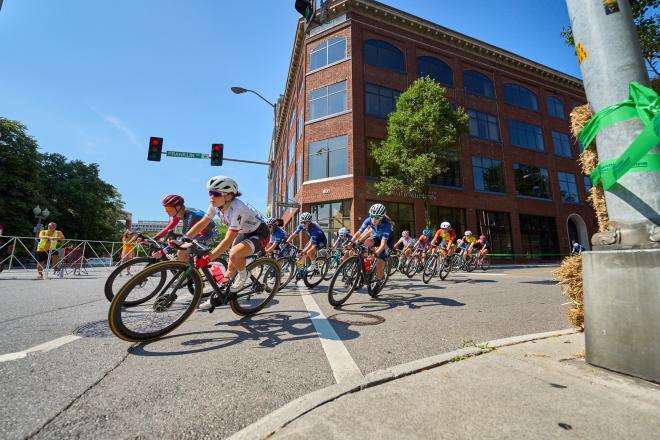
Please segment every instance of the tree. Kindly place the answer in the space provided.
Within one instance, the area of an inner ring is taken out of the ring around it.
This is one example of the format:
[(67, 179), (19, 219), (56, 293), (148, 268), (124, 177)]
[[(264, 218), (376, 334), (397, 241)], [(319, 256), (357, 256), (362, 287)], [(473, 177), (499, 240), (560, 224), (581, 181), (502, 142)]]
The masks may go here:
[(446, 96), (446, 90), (429, 77), (418, 79), (404, 92), (398, 98), (395, 111), (388, 116), (388, 139), (373, 147), (373, 155), (382, 173), (381, 180), (375, 184), (378, 193), (384, 195), (392, 194), (402, 190), (419, 194), (424, 200), (426, 225), (430, 225), (430, 190), (433, 177), (446, 171), (448, 162), (456, 153), (461, 133), (467, 131), (468, 116), (461, 107), (454, 111)]
[(33, 236), (33, 217), (32, 209), (41, 202), (39, 175), (39, 155), (37, 142), (26, 133), (26, 127), (18, 121), (0, 118), (0, 223), (4, 225), (4, 234), (18, 236)]
[[(657, 65), (660, 54), (660, 16), (657, 12), (660, 5), (660, 0), (630, 0), (631, 10), (639, 39), (643, 58), (645, 59), (647, 69), (656, 77), (660, 76), (660, 66)], [(575, 43), (572, 32), (571, 26), (563, 28), (560, 34), (565, 40), (565, 42), (568, 46), (575, 47)]]
[(73, 238), (99, 240), (117, 240), (121, 232), (121, 224), (117, 221), (124, 218), (122, 198), (115, 187), (103, 181), (99, 176), (99, 164), (86, 164), (79, 160), (69, 161), (63, 156), (59, 154), (44, 154), (41, 161), (41, 183), (44, 189), (43, 193), (47, 204), (52, 213), (51, 217), (68, 238)]

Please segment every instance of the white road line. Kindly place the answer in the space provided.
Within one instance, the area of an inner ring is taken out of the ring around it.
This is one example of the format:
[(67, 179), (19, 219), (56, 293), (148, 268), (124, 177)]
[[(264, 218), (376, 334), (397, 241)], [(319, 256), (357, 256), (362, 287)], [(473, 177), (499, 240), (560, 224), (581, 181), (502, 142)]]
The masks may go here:
[(21, 359), (27, 357), (27, 353), (42, 352), (47, 352), (71, 342), (81, 338), (80, 336), (72, 335), (67, 335), (38, 345), (27, 349), (23, 351), (5, 354), (0, 356), (0, 363), (10, 361)]
[[(468, 277), (474, 275), (494, 276), (505, 276), (508, 274), (503, 273), (475, 272), (472, 272), (468, 273), (463, 273), (455, 274), (456, 275), (463, 275)], [(452, 271), (451, 275), (452, 274), (454, 274)]]
[(299, 287), (298, 288), (305, 306), (309, 313), (310, 318), (315, 328), (337, 383), (341, 383), (354, 380), (364, 379), (364, 376), (328, 320), (327, 320), (312, 295), (310, 290)]

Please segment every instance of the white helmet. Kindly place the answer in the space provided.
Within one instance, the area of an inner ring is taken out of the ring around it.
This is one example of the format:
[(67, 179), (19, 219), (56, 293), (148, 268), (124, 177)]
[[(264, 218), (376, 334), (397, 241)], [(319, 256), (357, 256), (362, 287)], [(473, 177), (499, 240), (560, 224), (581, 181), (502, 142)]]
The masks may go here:
[(445, 221), (441, 223), (441, 229), (447, 229), (451, 228), (451, 226), (449, 222)]
[(343, 237), (344, 236), (346, 235), (347, 231), (348, 230), (344, 227), (343, 227), (338, 230), (338, 235)]
[(472, 232), (468, 230), (466, 231), (465, 232), (465, 236), (467, 237), (472, 235)]
[(231, 193), (235, 194), (239, 192), (237, 183), (232, 178), (225, 176), (215, 176), (210, 178), (207, 184), (207, 189), (210, 191), (214, 191), (222, 193)]
[(301, 222), (308, 222), (312, 221), (312, 214), (309, 212), (303, 212), (301, 215), (300, 220), (301, 218)]
[(372, 205), (369, 210), (369, 214), (373, 216), (374, 215), (381, 216), (385, 215), (386, 211), (386, 209), (384, 205), (379, 203), (375, 203), (377, 204)]
[(265, 222), (268, 226), (272, 227), (277, 226), (277, 220), (276, 218), (268, 217)]
[(402, 232), (402, 236), (409, 236), (409, 231), (407, 230), (403, 230)]

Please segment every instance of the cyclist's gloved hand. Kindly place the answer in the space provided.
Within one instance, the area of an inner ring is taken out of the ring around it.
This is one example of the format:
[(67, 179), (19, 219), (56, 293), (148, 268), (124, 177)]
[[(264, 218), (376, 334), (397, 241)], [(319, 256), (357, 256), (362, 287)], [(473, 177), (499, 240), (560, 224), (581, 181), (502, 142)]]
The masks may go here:
[(208, 255), (204, 255), (206, 256), (198, 257), (195, 260), (195, 265), (197, 268), (201, 268), (205, 267), (210, 264), (210, 259)]
[(180, 237), (180, 241), (186, 243), (192, 242), (192, 239), (188, 236), (184, 234)]

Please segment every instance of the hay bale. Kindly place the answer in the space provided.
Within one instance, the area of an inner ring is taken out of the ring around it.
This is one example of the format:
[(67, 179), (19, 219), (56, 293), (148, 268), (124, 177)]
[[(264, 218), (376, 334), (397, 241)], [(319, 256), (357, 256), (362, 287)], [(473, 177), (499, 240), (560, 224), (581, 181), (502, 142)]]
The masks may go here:
[(571, 305), (566, 312), (569, 319), (573, 326), (579, 328), (582, 332), (584, 329), (583, 292), (582, 265), (582, 256), (576, 255), (564, 258), (559, 268), (553, 271), (554, 278), (560, 283), (563, 295), (569, 299)]

